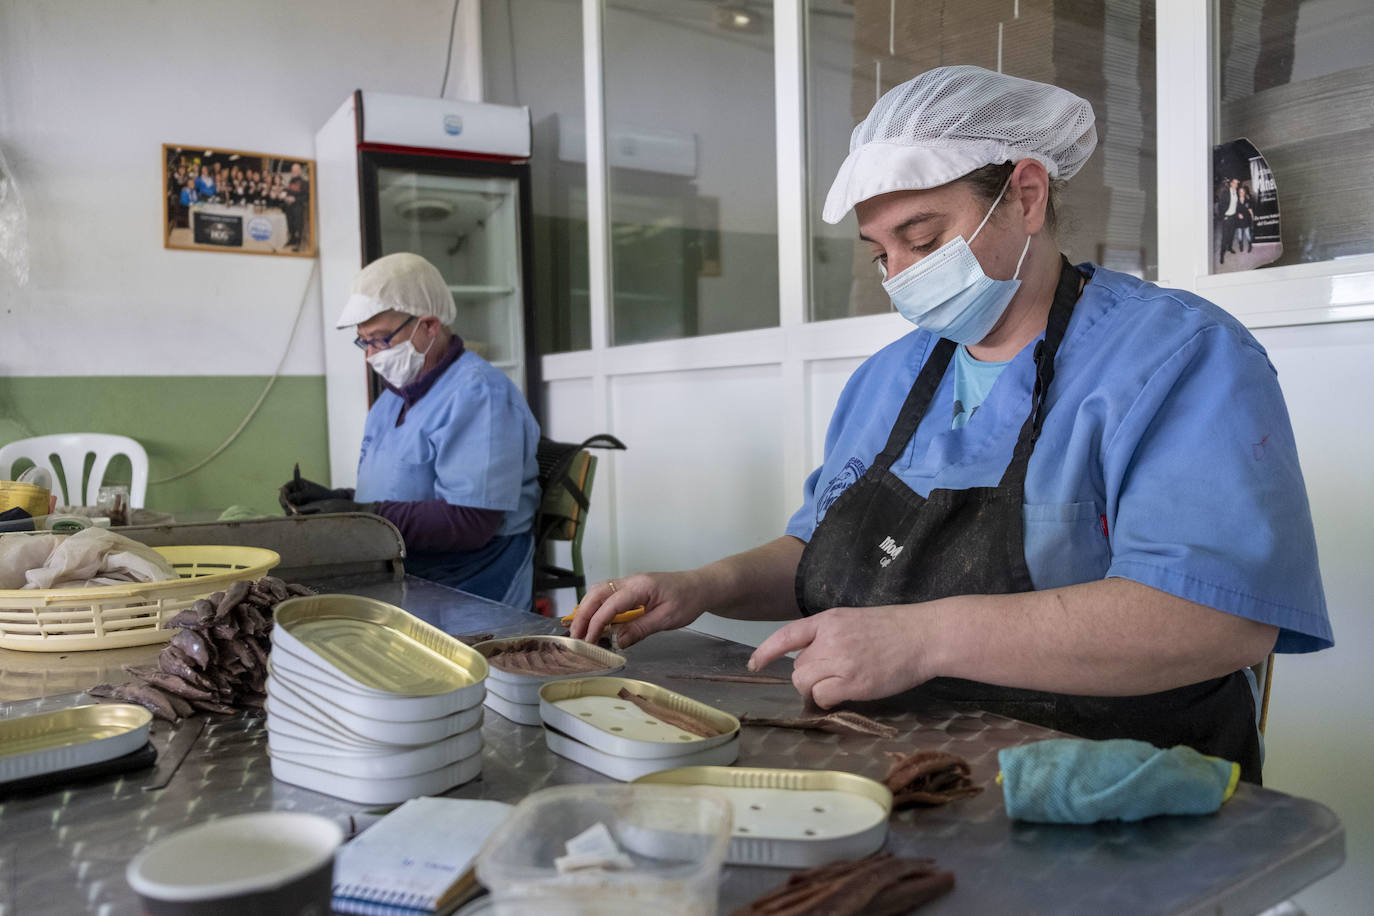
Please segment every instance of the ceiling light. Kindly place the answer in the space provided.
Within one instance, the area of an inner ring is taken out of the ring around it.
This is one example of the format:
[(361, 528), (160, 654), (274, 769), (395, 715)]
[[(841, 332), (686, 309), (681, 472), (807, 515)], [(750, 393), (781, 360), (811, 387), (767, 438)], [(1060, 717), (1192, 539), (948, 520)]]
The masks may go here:
[(728, 3), (722, 3), (713, 8), (713, 23), (716, 28), (728, 31), (755, 33), (761, 31), (763, 23), (760, 15), (742, 4)]

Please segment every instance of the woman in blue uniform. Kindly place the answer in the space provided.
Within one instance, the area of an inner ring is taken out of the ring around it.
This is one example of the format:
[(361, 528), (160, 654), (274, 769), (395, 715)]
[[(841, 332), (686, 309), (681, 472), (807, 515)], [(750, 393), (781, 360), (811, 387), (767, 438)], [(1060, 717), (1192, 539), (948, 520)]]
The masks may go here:
[(406, 542), (408, 572), (524, 609), (532, 606), (533, 556), (532, 524), (539, 497), (536, 451), (540, 432), (521, 392), (503, 373), (466, 347), (449, 329), (457, 313), (440, 271), (418, 254), (398, 253), (375, 260), (360, 273), (337, 326), (356, 329), (356, 342), (387, 389), (370, 408), (364, 428), (356, 488), (332, 490), (306, 480), (288, 482), (280, 492), (283, 508), (300, 514), (371, 510), (396, 524)]
[(642, 603), (648, 612), (621, 630), (622, 645), (690, 622), (706, 610), (743, 619), (796, 619), (765, 640), (750, 662), (755, 669), (796, 650), (793, 684), (822, 707), (914, 689), (1090, 738), (1130, 737), (1165, 746), (1182, 743), (1241, 763), (1244, 779), (1261, 778), (1255, 682), (1248, 668), (1270, 653), (1315, 651), (1332, 645), (1305, 490), (1283, 397), (1264, 350), (1237, 320), (1202, 299), (1061, 256), (1054, 233), (1053, 182), (1071, 178), (1093, 151), (1097, 140), (1090, 105), (1064, 90), (967, 66), (932, 70), (888, 92), (856, 130), (822, 216), (833, 224), (852, 208), (896, 309), (918, 328), (864, 362), (848, 382), (830, 422), (823, 465), (810, 476), (783, 538), (693, 571), (634, 575), (592, 588), (572, 631), (593, 640), (612, 616)]

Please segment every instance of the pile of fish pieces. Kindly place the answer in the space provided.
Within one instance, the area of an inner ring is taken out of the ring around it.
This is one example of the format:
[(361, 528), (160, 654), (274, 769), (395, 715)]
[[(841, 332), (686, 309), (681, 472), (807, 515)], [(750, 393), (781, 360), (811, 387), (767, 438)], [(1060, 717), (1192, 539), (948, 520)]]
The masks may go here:
[(907, 754), (889, 751), (885, 754), (892, 761), (884, 782), (892, 792), (894, 810), (914, 806), (939, 806), (959, 799), (973, 797), (982, 792), (983, 788), (972, 781), (970, 764), (955, 754), (932, 750), (925, 750)]
[(289, 597), (315, 594), (309, 588), (267, 575), (257, 581), (239, 580), (225, 590), (201, 599), (166, 622), (163, 627), (178, 630), (167, 646), (160, 651), (156, 665), (123, 666), (133, 679), (120, 685), (102, 684), (87, 689), (92, 696), (141, 705), (168, 722), (193, 715), (198, 711), (231, 714), (244, 707), (263, 707), (274, 606)]

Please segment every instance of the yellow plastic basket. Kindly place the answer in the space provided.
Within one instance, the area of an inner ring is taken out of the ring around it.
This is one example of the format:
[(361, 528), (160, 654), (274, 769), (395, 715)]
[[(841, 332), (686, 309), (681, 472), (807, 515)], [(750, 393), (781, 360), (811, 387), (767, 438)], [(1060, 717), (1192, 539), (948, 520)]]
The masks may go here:
[(75, 651), (119, 648), (166, 642), (174, 632), (162, 628), (162, 623), (197, 601), (241, 579), (256, 580), (281, 562), (278, 553), (262, 548), (230, 546), (172, 546), (155, 548), (178, 572), (180, 579), (127, 585), (37, 590), (0, 590), (0, 648), (33, 651)]

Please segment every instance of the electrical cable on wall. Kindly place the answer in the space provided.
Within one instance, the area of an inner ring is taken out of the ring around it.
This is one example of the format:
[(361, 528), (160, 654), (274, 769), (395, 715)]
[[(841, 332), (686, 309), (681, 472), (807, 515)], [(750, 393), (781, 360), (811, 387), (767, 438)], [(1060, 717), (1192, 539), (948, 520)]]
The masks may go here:
[(319, 259), (313, 259), (311, 269), (306, 282), (288, 340), (274, 372), (261, 393), (244, 418), (224, 442), (199, 462), (191, 467), (178, 473), (149, 481), (149, 486), (164, 484), (186, 477), (207, 465), (228, 448), (240, 435), (254, 417), (281, 375), (292, 346), (309, 297), (309, 293), (319, 268)]
[(443, 98), (446, 89), (450, 71), (456, 27), (456, 19), (459, 5), (462, 0), (454, 0), (451, 17), (449, 36), (448, 40), (444, 71), (439, 97)]

